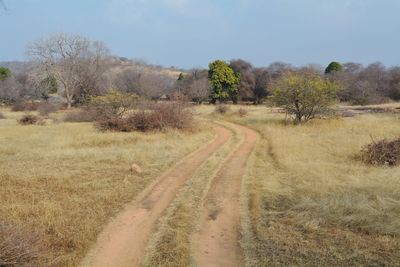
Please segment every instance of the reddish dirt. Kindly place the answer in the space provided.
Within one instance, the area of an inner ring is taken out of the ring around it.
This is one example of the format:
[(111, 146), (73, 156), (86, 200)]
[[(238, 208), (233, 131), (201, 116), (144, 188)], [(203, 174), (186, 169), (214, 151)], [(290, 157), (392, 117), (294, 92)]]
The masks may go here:
[(156, 222), (170, 204), (181, 187), (200, 165), (215, 151), (231, 138), (231, 132), (220, 126), (217, 130), (217, 137), (212, 142), (181, 160), (178, 164), (163, 175), (154, 186), (149, 189), (146, 194), (127, 206), (104, 230), (100, 235), (96, 244), (83, 261), (80, 266), (107, 267), (116, 266), (120, 267), (129, 266), (138, 266), (144, 254), (146, 245), (152, 232), (155, 230)]
[(240, 244), (241, 235), (240, 234), (240, 193), (243, 175), (244, 175), (247, 161), (256, 143), (258, 136), (255, 132), (245, 127), (237, 126), (245, 135), (244, 141), (230, 156), (220, 170), (215, 178), (206, 198), (203, 211), (201, 228), (198, 234), (194, 237), (196, 245), (195, 259), (199, 267), (229, 267), (244, 266), (244, 256)]

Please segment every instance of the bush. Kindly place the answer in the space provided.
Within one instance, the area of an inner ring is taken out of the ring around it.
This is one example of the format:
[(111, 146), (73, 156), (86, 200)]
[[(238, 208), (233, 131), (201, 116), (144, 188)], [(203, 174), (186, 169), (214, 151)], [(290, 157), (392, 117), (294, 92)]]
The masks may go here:
[(35, 115), (28, 114), (26, 115), (25, 115), (20, 119), (17, 121), (22, 125), (27, 125), (42, 124), (43, 122), (43, 120), (39, 117)]
[(5, 118), (4, 114), (0, 112), (0, 119), (5, 119)]
[(238, 111), (239, 116), (242, 117), (243, 117), (247, 116), (248, 112), (246, 109), (242, 108), (241, 107)]
[(400, 138), (390, 141), (384, 139), (377, 142), (374, 142), (364, 147), (361, 152), (363, 161), (369, 164), (374, 165), (380, 165), (395, 166), (400, 163)]
[(136, 105), (139, 96), (135, 95), (126, 93), (116, 90), (110, 90), (105, 95), (93, 97), (91, 98), (90, 103), (91, 107), (97, 110), (97, 112), (101, 117), (106, 118), (122, 117), (127, 111), (131, 109)]
[(82, 109), (78, 111), (70, 112), (64, 117), (64, 121), (67, 122), (94, 122), (99, 116), (96, 110), (92, 108), (82, 108)]
[(216, 112), (220, 114), (225, 114), (229, 111), (229, 107), (225, 105), (217, 105), (215, 108), (215, 112)]
[(114, 118), (103, 118), (97, 121), (96, 123), (96, 127), (101, 130), (104, 131), (111, 131), (130, 132), (134, 130), (135, 130), (134, 123), (132, 123), (132, 121), (130, 117), (126, 118), (112, 117)]
[(32, 234), (20, 231), (17, 227), (10, 225), (0, 221), (0, 266), (9, 267), (21, 267), (40, 266), (40, 253), (38, 247), (38, 242), (39, 240), (37, 236)]
[(41, 103), (37, 102), (29, 101), (31, 102), (16, 102), (12, 107), (12, 111), (16, 112), (21, 111), (36, 111)]
[(51, 113), (55, 112), (59, 109), (58, 106), (55, 105), (50, 103), (45, 102), (38, 104), (37, 110), (41, 116), (47, 116)]
[(190, 128), (193, 118), (193, 114), (186, 104), (179, 102), (174, 102), (172, 103), (161, 103), (143, 106), (128, 117), (123, 117), (101, 118), (96, 124), (97, 128), (101, 130), (124, 131), (134, 131), (134, 130), (146, 132), (146, 131), (163, 130), (168, 128), (177, 129), (185, 129)]
[(294, 122), (299, 123), (313, 119), (316, 115), (323, 114), (334, 103), (337, 98), (338, 84), (331, 82), (327, 79), (325, 79), (314, 73), (286, 73), (274, 84), (272, 96), (270, 98), (274, 104), (285, 109), (288, 114), (294, 115)]

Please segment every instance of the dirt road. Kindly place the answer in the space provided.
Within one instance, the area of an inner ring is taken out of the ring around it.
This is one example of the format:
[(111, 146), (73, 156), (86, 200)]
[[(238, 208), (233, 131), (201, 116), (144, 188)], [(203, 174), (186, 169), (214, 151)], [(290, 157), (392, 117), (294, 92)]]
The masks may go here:
[[(146, 246), (160, 218), (174, 199), (179, 190), (205, 161), (224, 144), (232, 138), (232, 132), (222, 127), (217, 127), (217, 137), (210, 143), (186, 157), (175, 166), (160, 177), (154, 185), (149, 187), (140, 197), (125, 208), (105, 229), (100, 235), (96, 244), (81, 263), (82, 267), (110, 267), (139, 266), (144, 256)], [(257, 133), (247, 128), (236, 125), (231, 125), (245, 136), (231, 153), (221, 166), (213, 180), (202, 207), (201, 230), (193, 235), (194, 248), (193, 255), (198, 266), (210, 267), (217, 266), (229, 267), (244, 266), (244, 259), (242, 250), (240, 246), (240, 195), (242, 180), (246, 168), (246, 164), (257, 140)]]
[(199, 166), (215, 151), (231, 138), (231, 132), (224, 128), (218, 126), (217, 131), (217, 137), (209, 144), (186, 157), (171, 169), (161, 176), (157, 183), (148, 190), (146, 194), (126, 207), (104, 230), (100, 235), (96, 244), (81, 263), (81, 266), (105, 267), (116, 266), (114, 267), (138, 266), (143, 256), (147, 242), (155, 227), (157, 221), (174, 198), (180, 188)]
[(231, 267), (244, 266), (244, 258), (242, 250), (240, 246), (240, 193), (242, 181), (246, 166), (247, 161), (254, 147), (257, 140), (257, 134), (253, 131), (245, 127), (237, 126), (245, 135), (243, 142), (227, 160), (214, 179), (204, 204), (201, 229), (194, 239), (197, 244), (195, 252), (195, 259), (198, 266), (211, 267)]

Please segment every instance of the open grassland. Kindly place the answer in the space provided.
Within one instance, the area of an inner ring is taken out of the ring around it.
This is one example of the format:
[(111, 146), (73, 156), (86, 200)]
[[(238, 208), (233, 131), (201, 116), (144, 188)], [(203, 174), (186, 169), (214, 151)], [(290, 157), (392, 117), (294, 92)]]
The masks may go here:
[[(213, 139), (214, 133), (210, 125), (200, 125), (190, 133), (183, 133), (172, 131), (152, 134), (99, 132), (89, 123), (56, 123), (51, 120), (46, 120), (46, 126), (18, 126), (16, 119), (24, 114), (1, 109), (6, 118), (0, 121), (0, 208), (1, 220), (38, 235), (44, 256), (43, 265), (60, 266), (75, 266), (84, 255), (106, 222), (164, 171), (184, 156)], [(144, 171), (140, 174), (131, 173), (130, 167), (135, 162)], [(54, 114), (53, 119), (61, 118), (62, 114)]]
[(227, 119), (243, 124), (258, 131), (262, 137), (251, 161), (246, 180), (246, 191), (243, 195), (246, 201), (243, 213), (243, 245), (246, 253), (248, 266), (397, 266), (400, 262), (400, 168), (367, 166), (358, 160), (358, 154), (362, 146), (372, 142), (371, 137), (376, 140), (383, 138), (394, 138), (400, 136), (400, 117), (395, 114), (369, 114), (348, 118), (341, 118), (329, 120), (316, 120), (304, 125), (296, 126), (283, 124), (284, 115), (270, 112), (267, 108), (248, 107), (250, 113), (244, 119), (236, 116), (236, 108), (232, 108), (230, 114), (226, 115)]

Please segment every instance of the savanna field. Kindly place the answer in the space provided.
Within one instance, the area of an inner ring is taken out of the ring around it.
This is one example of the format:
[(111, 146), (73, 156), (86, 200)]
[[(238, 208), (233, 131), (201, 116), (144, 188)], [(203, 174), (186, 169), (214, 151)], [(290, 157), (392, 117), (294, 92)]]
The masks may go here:
[[(189, 179), (159, 223), (148, 247), (143, 266), (187, 266), (193, 264), (193, 242), (189, 236), (197, 229), (201, 202), (210, 186), (212, 174), (244, 137), (231, 125), (242, 125), (254, 130), (259, 138), (246, 166), (241, 193), (241, 241), (247, 266), (396, 266), (400, 261), (400, 167), (367, 165), (360, 159), (360, 150), (374, 140), (397, 138), (400, 132), (400, 114), (389, 112), (385, 113), (363, 112), (355, 116), (313, 120), (306, 124), (296, 125), (285, 122), (285, 114), (265, 106), (229, 106), (223, 115), (211, 106), (196, 106), (195, 127), (188, 131), (169, 130), (149, 133), (131, 132), (101, 132), (90, 123), (64, 122), (63, 118), (68, 111), (60, 111), (50, 114), (43, 125), (20, 125), (17, 121), (24, 113), (1, 108), (5, 118), (0, 120), (0, 191), (0, 206), (3, 225), (10, 225), (36, 247), (40, 264), (52, 266), (76, 266), (83, 258), (106, 223), (171, 165), (215, 138), (215, 129), (218, 125), (232, 132), (231, 140), (223, 146)], [(134, 162), (141, 167), (142, 173), (134, 173), (130, 168)], [(165, 261), (172, 252), (174, 256), (167, 265)]]
[(0, 0), (0, 182), (0, 267), (400, 267), (400, 73), (399, 0), (372, 1), (360, 0), (319, 1), (233, 0), (116, 0), (76, 1)]

